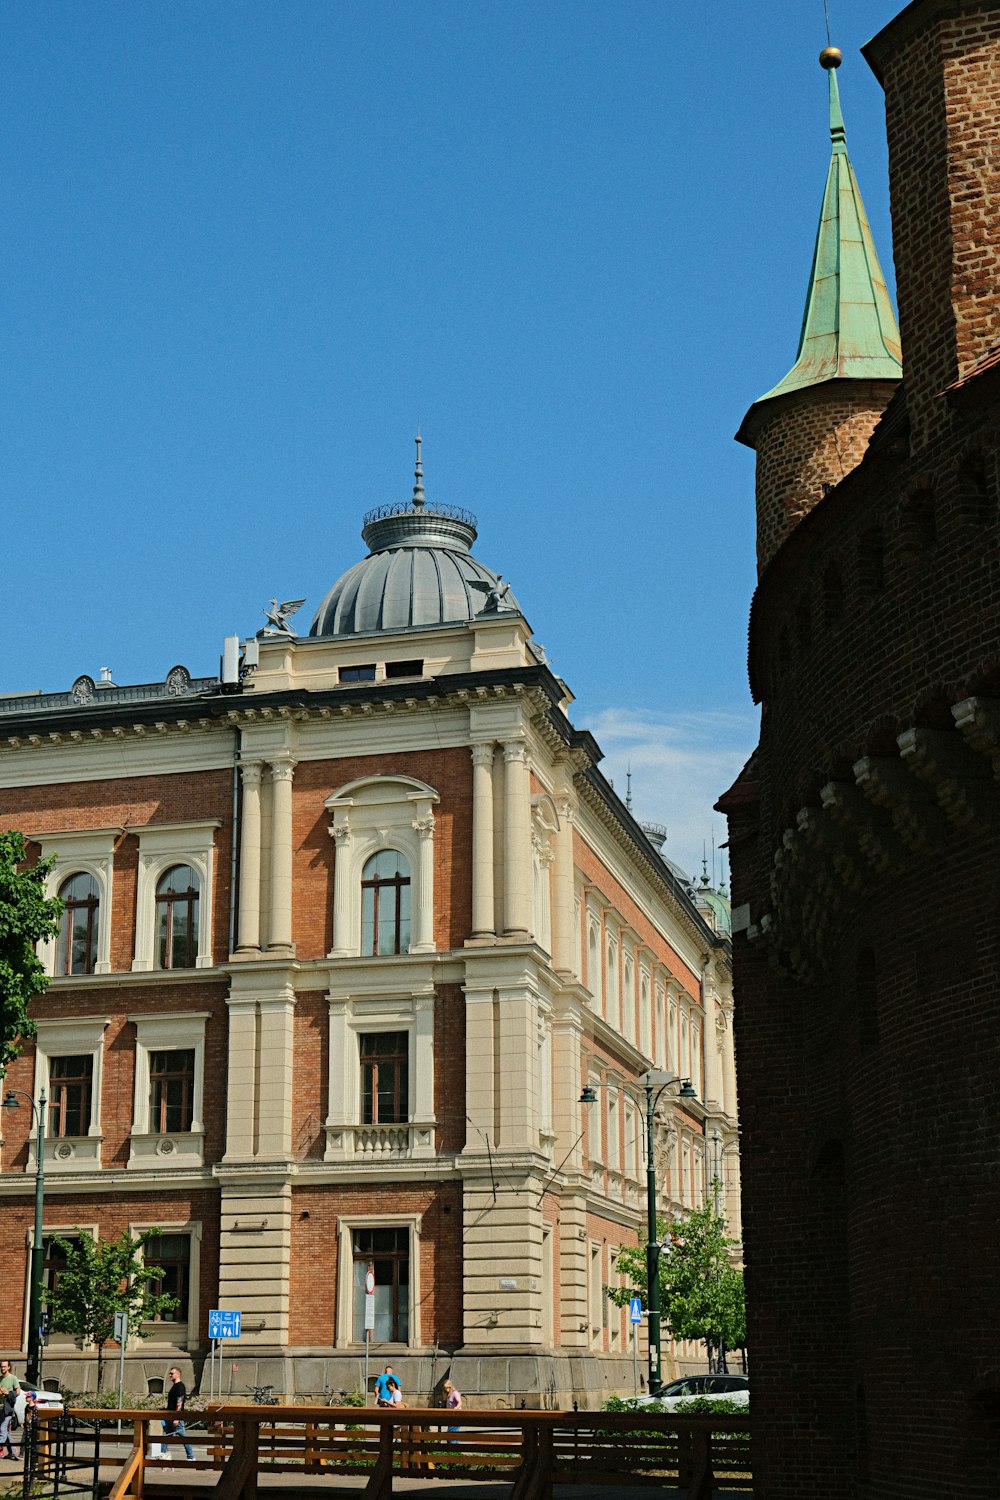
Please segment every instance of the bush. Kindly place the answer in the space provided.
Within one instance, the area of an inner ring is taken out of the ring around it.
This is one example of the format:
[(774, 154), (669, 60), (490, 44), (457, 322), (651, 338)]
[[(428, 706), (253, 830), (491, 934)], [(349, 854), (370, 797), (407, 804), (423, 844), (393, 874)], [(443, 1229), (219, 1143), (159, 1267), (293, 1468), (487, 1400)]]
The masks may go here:
[(742, 1405), (727, 1397), (715, 1397), (697, 1396), (679, 1402), (676, 1411), (681, 1415), (720, 1414), (745, 1414), (748, 1409), (746, 1405)]
[(645, 1402), (633, 1397), (623, 1398), (614, 1395), (607, 1398), (602, 1406), (602, 1410), (612, 1412), (631, 1412), (638, 1411), (658, 1413), (663, 1413), (665, 1409), (661, 1402)]

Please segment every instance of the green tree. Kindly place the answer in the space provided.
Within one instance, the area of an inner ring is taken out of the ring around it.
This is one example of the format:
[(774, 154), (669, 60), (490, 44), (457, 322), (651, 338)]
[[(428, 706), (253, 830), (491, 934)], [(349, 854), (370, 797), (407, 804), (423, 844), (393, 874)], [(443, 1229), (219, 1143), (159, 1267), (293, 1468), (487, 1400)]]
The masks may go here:
[(142, 1339), (153, 1332), (142, 1324), (173, 1310), (179, 1304), (176, 1298), (157, 1289), (164, 1272), (155, 1265), (144, 1263), (145, 1247), (162, 1233), (157, 1227), (149, 1229), (134, 1237), (125, 1229), (116, 1239), (95, 1241), (88, 1232), (77, 1227), (72, 1240), (54, 1237), (53, 1242), (66, 1256), (55, 1286), (44, 1293), (52, 1331), (72, 1334), (83, 1349), (95, 1344), (98, 1356), (97, 1389), (101, 1389), (106, 1345), (114, 1336), (115, 1314), (122, 1312), (128, 1315), (129, 1333)]
[[(662, 1218), (657, 1221), (658, 1238), (665, 1247), (658, 1258), (663, 1331), (674, 1338), (703, 1340), (710, 1349), (728, 1350), (742, 1347), (746, 1341), (743, 1272), (733, 1264), (732, 1252), (739, 1243), (727, 1236), (725, 1222), (709, 1199), (702, 1207), (686, 1212), (682, 1219), (668, 1225)], [(616, 1261), (619, 1274), (631, 1284), (605, 1290), (617, 1306), (627, 1305), (630, 1297), (639, 1291), (646, 1305), (647, 1281), (645, 1246), (622, 1248)]]
[(35, 944), (57, 934), (62, 905), (58, 898), (45, 897), (45, 880), (54, 863), (50, 860), (22, 870), (26, 852), (23, 834), (0, 831), (0, 1077), (20, 1050), (22, 1042), (35, 1034), (35, 1027), (27, 1011), (32, 998), (46, 990), (49, 981), (35, 952)]

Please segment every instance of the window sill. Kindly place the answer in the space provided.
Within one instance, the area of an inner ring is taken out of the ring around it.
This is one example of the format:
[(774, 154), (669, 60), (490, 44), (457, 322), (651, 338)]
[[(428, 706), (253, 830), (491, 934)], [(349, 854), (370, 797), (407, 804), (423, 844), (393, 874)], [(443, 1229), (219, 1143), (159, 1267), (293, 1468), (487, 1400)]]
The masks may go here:
[(129, 1169), (169, 1169), (201, 1167), (204, 1161), (204, 1132), (176, 1132), (164, 1134), (132, 1134), (130, 1138), (130, 1153), (127, 1165)]
[[(47, 1138), (45, 1143), (44, 1164), (46, 1173), (90, 1172), (101, 1167), (101, 1151), (104, 1135), (89, 1135), (80, 1137), (61, 1137)], [(32, 1139), (29, 1151), (28, 1172), (36, 1171), (36, 1143)]]

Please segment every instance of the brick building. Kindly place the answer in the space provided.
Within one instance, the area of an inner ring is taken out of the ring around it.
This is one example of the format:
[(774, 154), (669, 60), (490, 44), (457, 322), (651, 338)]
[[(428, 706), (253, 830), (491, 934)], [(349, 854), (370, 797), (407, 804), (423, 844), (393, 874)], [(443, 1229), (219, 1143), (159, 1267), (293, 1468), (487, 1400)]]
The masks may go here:
[(760, 577), (750, 618), (750, 682), (762, 712), (760, 747), (721, 804), (730, 824), (749, 1320), (754, 1353), (755, 1496), (778, 1497), (994, 1497), (1000, 1490), (1000, 1356), (997, 1333), (1000, 1057), (1000, 901), (996, 773), (1000, 763), (1000, 351), (1000, 6), (975, 0), (916, 0), (863, 49), (886, 94), (900, 342), (846, 150), (832, 48), (820, 58), (829, 71), (833, 157), (798, 359), (789, 377), (751, 408), (739, 436), (756, 448)]
[[(410, 1400), (430, 1397), (447, 1375), (478, 1402), (560, 1404), (632, 1384), (626, 1317), (607, 1302), (617, 1247), (635, 1241), (645, 1206), (642, 1116), (628, 1090), (652, 1064), (691, 1080), (697, 1099), (664, 1099), (659, 1173), (667, 1213), (702, 1200), (709, 1154), (736, 1143), (729, 934), (678, 880), (598, 770), (599, 748), (567, 717), (571, 694), (548, 666), (508, 585), (471, 555), (477, 529), (469, 513), (425, 503), (419, 460), (413, 499), (366, 517), (367, 557), (346, 572), (320, 606), (306, 639), (276, 627), (227, 657), (221, 679), (195, 679), (178, 667), (160, 684), (121, 687), (80, 677), (68, 693), (0, 699), (0, 819), (26, 833), (34, 857), (57, 856), (50, 886), (68, 901), (62, 932), (46, 955), (54, 981), (36, 1008), (38, 1036), (9, 1071), (7, 1084), (47, 1098), (45, 1232), (158, 1227), (157, 1257), (180, 1306), (129, 1351), (129, 1385), (138, 1389), (176, 1360), (196, 1380), (206, 1352), (209, 1307), (239, 1308), (244, 1314), (232, 1389), (267, 1380), (289, 1396), (355, 1388), (362, 1383), (366, 1270), (376, 1275), (372, 1361), (393, 1361)], [(26, 1336), (23, 1304), (35, 1146), (24, 1109), (4, 1112), (0, 1186), (9, 1294), (0, 1305), (0, 1347), (16, 1355)], [(45, 1372), (77, 1390), (93, 1379), (91, 1358), (53, 1336)], [(608, 1085), (588, 1112), (578, 1102), (585, 1083)]]

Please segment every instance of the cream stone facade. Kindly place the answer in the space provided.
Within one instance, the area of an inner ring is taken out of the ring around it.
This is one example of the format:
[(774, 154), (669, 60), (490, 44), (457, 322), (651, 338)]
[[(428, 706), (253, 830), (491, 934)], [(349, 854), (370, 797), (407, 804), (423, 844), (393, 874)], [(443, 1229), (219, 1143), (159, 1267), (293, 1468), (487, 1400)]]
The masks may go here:
[[(8, 1084), (50, 1097), (45, 1226), (160, 1227), (180, 1308), (127, 1351), (135, 1388), (175, 1359), (197, 1379), (206, 1354), (209, 1307), (243, 1311), (234, 1389), (267, 1380), (288, 1396), (354, 1389), (363, 1374), (363, 1272), (372, 1264), (377, 1282), (372, 1368), (391, 1359), (410, 1399), (429, 1398), (449, 1373), (473, 1404), (590, 1402), (631, 1384), (630, 1329), (605, 1297), (618, 1247), (635, 1242), (646, 1209), (640, 1077), (653, 1065), (692, 1081), (696, 1100), (664, 1099), (659, 1126), (661, 1207), (668, 1216), (701, 1201), (722, 1158), (733, 1215), (739, 1195), (729, 936), (664, 861), (598, 770), (599, 747), (569, 720), (570, 695), (536, 648), (525, 615), (504, 584), (471, 556), (472, 518), (415, 500), (368, 520), (370, 554), (327, 597), (308, 638), (265, 632), (253, 642), (257, 665), (225, 682), (173, 673), (167, 684), (101, 689), (81, 678), (70, 694), (0, 699), (0, 821), (25, 832), (34, 855), (55, 855), (54, 892), (81, 873), (94, 881), (45, 955), (53, 983), (37, 1007), (38, 1039), (9, 1070)], [(34, 1149), (24, 1112), (4, 1122), (0, 1195), (13, 1285), (26, 1274)], [(85, 1356), (54, 1336), (46, 1370), (77, 1390), (86, 1383)], [(366, 628), (363, 580), (346, 619), (347, 579), (381, 570), (378, 627)], [(0, 1344), (16, 1355), (27, 1334), (17, 1297), (0, 1314)], [(393, 576), (405, 562), (414, 569), (400, 622)], [(589, 1112), (578, 1101), (586, 1082), (605, 1085)], [(443, 581), (428, 603), (427, 566)]]

